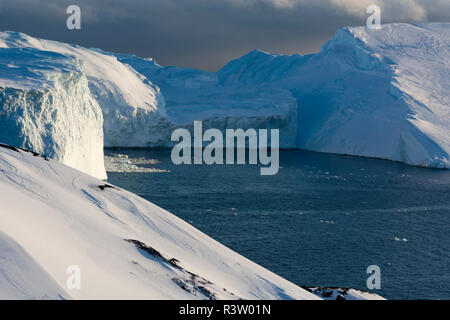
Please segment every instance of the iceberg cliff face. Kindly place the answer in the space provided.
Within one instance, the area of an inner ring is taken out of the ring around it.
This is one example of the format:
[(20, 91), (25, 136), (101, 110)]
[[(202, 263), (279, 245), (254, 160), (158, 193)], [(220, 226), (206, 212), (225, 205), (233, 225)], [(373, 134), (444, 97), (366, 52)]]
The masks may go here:
[(84, 63), (83, 72), (88, 80), (89, 88), (102, 110), (104, 121), (104, 143), (106, 147), (121, 146), (148, 146), (159, 145), (162, 140), (167, 140), (167, 134), (162, 136), (158, 129), (167, 127), (171, 124), (165, 119), (165, 112), (164, 99), (158, 88), (129, 66), (118, 61), (115, 57), (93, 50), (74, 45), (47, 40), (37, 39), (21, 33), (11, 32), (0, 32), (0, 48), (33, 48), (38, 50), (54, 52), (77, 58)]
[(26, 148), (45, 155), (101, 179), (106, 179), (103, 157), (103, 142), (102, 115), (100, 107), (92, 96), (88, 87), (88, 82), (82, 71), (82, 62), (72, 57), (52, 52), (41, 51), (30, 48), (0, 48), (0, 141), (18, 147)]
[(450, 168), (450, 78), (450, 54), (448, 44), (450, 40), (450, 24), (425, 24), (421, 25), (393, 24), (383, 26), (382, 30), (368, 30), (364, 27), (344, 28), (338, 31), (335, 37), (327, 43), (319, 53), (307, 56), (293, 55), (289, 56), (268, 54), (260, 51), (255, 51), (230, 63), (218, 72), (219, 82), (225, 84), (262, 85), (289, 90), (298, 102), (298, 125), (296, 147), (309, 150), (389, 159), (426, 167)]

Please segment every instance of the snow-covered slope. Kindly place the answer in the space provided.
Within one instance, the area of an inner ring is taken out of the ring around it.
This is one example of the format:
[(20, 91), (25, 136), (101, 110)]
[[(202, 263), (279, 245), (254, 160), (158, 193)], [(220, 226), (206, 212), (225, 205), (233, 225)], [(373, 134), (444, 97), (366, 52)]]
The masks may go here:
[(39, 50), (50, 51), (74, 57), (82, 61), (84, 65), (83, 70), (88, 80), (92, 94), (102, 108), (104, 121), (104, 146), (146, 146), (159, 145), (161, 140), (167, 140), (166, 135), (162, 139), (159, 129), (168, 127), (168, 121), (164, 118), (165, 113), (164, 100), (158, 88), (152, 84), (144, 77), (127, 65), (119, 62), (115, 57), (93, 50), (74, 45), (47, 40), (37, 39), (21, 33), (13, 32), (0, 32), (0, 48), (33, 48)]
[(297, 103), (288, 90), (257, 85), (242, 86), (241, 84), (235, 85), (220, 85), (217, 74), (194, 69), (175, 67), (163, 67), (159, 65), (152, 59), (144, 59), (131, 55), (114, 55), (122, 62), (128, 64), (159, 87), (165, 99), (168, 119), (173, 123), (169, 134), (176, 128), (182, 127), (192, 130), (193, 120), (202, 120), (204, 129), (211, 128), (216, 128), (223, 131), (227, 129), (241, 128), (245, 130), (250, 128), (259, 129), (280, 129), (280, 147), (285, 148), (294, 148), (297, 128)]
[(0, 300), (7, 300), (11, 299), (16, 300), (35, 299), (44, 300), (67, 299), (69, 296), (42, 268), (25, 250), (12, 239), (0, 231)]
[(0, 141), (19, 147), (26, 148), (53, 158), (75, 168), (102, 179), (106, 178), (103, 156), (103, 140), (102, 115), (100, 107), (92, 96), (88, 86), (88, 82), (83, 72), (83, 65), (81, 61), (72, 57), (52, 52), (38, 50), (31, 48), (0, 48)]
[(288, 89), (297, 100), (298, 116), (297, 147), (317, 151), (382, 158), (401, 161), (409, 164), (433, 167), (450, 168), (450, 78), (450, 24), (434, 23), (421, 25), (399, 24), (383, 25), (382, 30), (368, 30), (364, 27), (350, 27), (339, 30), (334, 38), (327, 43), (319, 53), (307, 56), (295, 55), (276, 55), (255, 51), (230, 63), (218, 72), (219, 82), (225, 85), (261, 85)]
[[(0, 150), (0, 193), (2, 200), (0, 212), (0, 297), (13, 298), (49, 298), (62, 297), (80, 299), (113, 298), (176, 299), (317, 299), (315, 295), (285, 280), (228, 249), (168, 212), (125, 190), (112, 186), (57, 162), (40, 157), (24, 151), (2, 146)], [(79, 266), (81, 271), (81, 290), (70, 290), (65, 286), (69, 275), (65, 272), (69, 266)]]

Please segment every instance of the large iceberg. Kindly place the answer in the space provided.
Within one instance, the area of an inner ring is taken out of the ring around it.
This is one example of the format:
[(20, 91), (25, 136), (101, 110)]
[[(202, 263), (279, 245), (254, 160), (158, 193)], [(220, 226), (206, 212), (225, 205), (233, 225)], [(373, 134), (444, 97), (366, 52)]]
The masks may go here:
[[(297, 129), (297, 105), (296, 100), (288, 90), (261, 85), (245, 85), (239, 84), (223, 85), (219, 82), (219, 78), (216, 73), (193, 69), (170, 66), (166, 67), (159, 66), (152, 58), (143, 59), (132, 55), (114, 54), (118, 60), (131, 66), (160, 88), (165, 100), (167, 118), (172, 124), (168, 133), (168, 139), (173, 129), (182, 127), (192, 130), (194, 120), (201, 120), (204, 129), (216, 128), (224, 132), (228, 129), (241, 128), (245, 130), (250, 128), (257, 129), (280, 129), (280, 148), (295, 148), (295, 140)], [(170, 141), (163, 145), (171, 145)]]
[(165, 116), (165, 108), (164, 99), (157, 87), (129, 66), (118, 61), (115, 57), (93, 50), (74, 45), (53, 41), (34, 38), (22, 33), (12, 32), (0, 32), (0, 48), (32, 48), (43, 51), (50, 51), (77, 58), (84, 63), (83, 71), (88, 81), (90, 91), (100, 106), (103, 112), (104, 142), (105, 147), (126, 146), (150, 146), (161, 145), (161, 141), (167, 141), (167, 129), (170, 125)]
[(399, 161), (414, 165), (442, 168), (450, 168), (450, 53), (449, 49), (450, 35), (450, 24), (439, 23), (417, 25), (403, 24), (384, 25), (381, 30), (369, 30), (364, 27), (348, 27), (339, 30), (333, 39), (328, 42), (319, 53), (310, 55), (279, 55), (256, 51), (231, 62), (218, 72), (219, 81), (223, 85), (250, 85), (267, 86), (289, 90), (298, 102), (298, 125), (296, 147), (316, 151), (380, 158)]
[(43, 51), (31, 48), (0, 48), (0, 141), (19, 147), (26, 148), (53, 158), (64, 163), (101, 179), (106, 179), (103, 157), (103, 145), (102, 112), (96, 101), (92, 96), (88, 86), (88, 82), (82, 70), (83, 66), (82, 61), (72, 57), (53, 52)]

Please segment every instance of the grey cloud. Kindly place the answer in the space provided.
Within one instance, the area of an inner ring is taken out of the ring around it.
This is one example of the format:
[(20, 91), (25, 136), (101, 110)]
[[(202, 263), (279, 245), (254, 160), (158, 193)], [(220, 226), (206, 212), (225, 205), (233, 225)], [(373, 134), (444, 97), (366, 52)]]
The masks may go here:
[[(131, 0), (59, 0), (2, 0), (2, 8), (0, 12), (0, 29), (20, 31), (39, 37), (74, 43), (89, 47), (96, 47), (117, 52), (132, 53), (146, 57), (153, 57), (163, 65), (177, 65), (215, 70), (231, 59), (257, 48), (270, 52), (289, 53), (308, 53), (316, 51), (336, 32), (337, 28), (348, 25), (364, 25), (366, 17), (365, 9), (370, 4), (378, 4), (382, 9), (382, 22), (450, 21), (450, 1), (446, 0)], [(66, 15), (65, 10), (69, 4), (78, 4), (82, 10), (82, 31), (68, 31), (65, 26)]]

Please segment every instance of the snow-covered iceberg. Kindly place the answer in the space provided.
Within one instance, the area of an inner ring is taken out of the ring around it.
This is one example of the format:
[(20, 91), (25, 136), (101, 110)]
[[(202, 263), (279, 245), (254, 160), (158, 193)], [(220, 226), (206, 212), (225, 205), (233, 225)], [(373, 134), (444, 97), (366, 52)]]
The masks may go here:
[[(170, 140), (170, 133), (176, 128), (184, 127), (192, 131), (194, 120), (201, 120), (204, 129), (216, 128), (224, 132), (228, 129), (241, 128), (245, 130), (250, 128), (259, 129), (280, 129), (280, 148), (295, 148), (295, 140), (297, 129), (297, 105), (296, 100), (288, 90), (260, 85), (249, 85), (244, 86), (240, 83), (236, 85), (223, 85), (219, 83), (219, 78), (217, 74), (200, 70), (170, 66), (166, 67), (159, 66), (152, 58), (144, 59), (133, 55), (113, 54), (122, 62), (128, 64), (160, 88), (166, 103), (167, 119), (173, 124), (169, 129), (168, 136)], [(165, 145), (171, 145), (170, 141)]]
[(298, 125), (296, 147), (316, 151), (372, 157), (401, 161), (409, 164), (429, 167), (450, 168), (450, 48), (450, 23), (432, 23), (418, 25), (402, 24), (383, 25), (382, 30), (369, 30), (364, 27), (348, 27), (339, 30), (333, 39), (328, 42), (319, 53), (310, 55), (280, 55), (254, 51), (230, 63), (218, 72), (219, 82), (223, 85), (250, 85), (267, 86), (289, 90), (298, 102)]
[(83, 62), (73, 57), (53, 52), (39, 50), (31, 48), (0, 48), (0, 141), (19, 147), (26, 148), (53, 158), (64, 163), (101, 179), (106, 179), (103, 157), (103, 143), (102, 112), (96, 101), (92, 96), (88, 86), (88, 82), (83, 72)]
[[(131, 193), (73, 169), (51, 159), (46, 159), (21, 150), (2, 145), (0, 149), (0, 193), (3, 198), (0, 217), (0, 298), (18, 298), (131, 299), (317, 299), (315, 295), (274, 274), (225, 247), (170, 213)], [(67, 272), (69, 266), (80, 267), (80, 290), (71, 289), (65, 285), (72, 274)]]
[(167, 129), (171, 125), (165, 118), (165, 108), (164, 99), (158, 88), (129, 66), (118, 61), (115, 57), (93, 50), (74, 45), (53, 41), (34, 38), (22, 33), (12, 32), (0, 32), (0, 48), (32, 48), (43, 51), (49, 51), (77, 58), (83, 62), (83, 71), (88, 81), (89, 89), (103, 111), (104, 143), (105, 147), (122, 146), (149, 146), (160, 145), (162, 141), (167, 141)]

